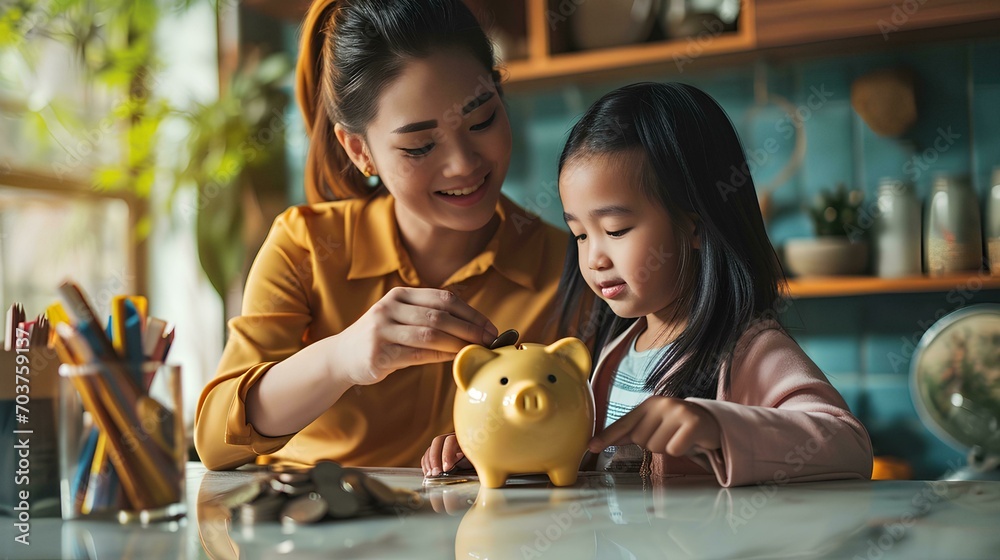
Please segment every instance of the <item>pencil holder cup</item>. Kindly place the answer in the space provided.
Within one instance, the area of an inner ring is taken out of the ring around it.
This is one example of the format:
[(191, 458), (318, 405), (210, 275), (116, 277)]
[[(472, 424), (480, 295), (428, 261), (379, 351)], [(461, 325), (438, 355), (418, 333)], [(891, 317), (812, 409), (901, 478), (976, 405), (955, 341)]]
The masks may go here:
[(187, 449), (182, 414), (181, 369), (176, 365), (146, 362), (139, 368), (120, 363), (112, 364), (62, 365), (59, 369), (60, 378), (59, 439), (61, 511), (63, 519), (89, 518), (116, 519), (122, 523), (138, 522), (143, 524), (179, 518), (186, 513), (185, 503), (184, 474)]

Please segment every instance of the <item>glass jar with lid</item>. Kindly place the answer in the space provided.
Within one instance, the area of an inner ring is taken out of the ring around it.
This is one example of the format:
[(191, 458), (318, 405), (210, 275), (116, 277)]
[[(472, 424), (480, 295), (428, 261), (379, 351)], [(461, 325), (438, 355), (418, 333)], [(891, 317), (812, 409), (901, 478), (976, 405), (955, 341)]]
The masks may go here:
[(941, 276), (966, 271), (977, 271), (981, 269), (983, 256), (982, 243), (982, 231), (978, 200), (967, 179), (939, 173), (935, 178), (925, 214), (924, 241), (924, 253), (926, 270), (930, 276)]
[(887, 278), (920, 275), (922, 271), (921, 264), (921, 205), (912, 186), (895, 178), (882, 178), (879, 184), (876, 203), (878, 210), (875, 222), (875, 267), (877, 276)]
[(993, 169), (993, 170), (987, 205), (987, 222), (986, 233), (987, 253), (991, 275), (1000, 275), (1000, 164)]

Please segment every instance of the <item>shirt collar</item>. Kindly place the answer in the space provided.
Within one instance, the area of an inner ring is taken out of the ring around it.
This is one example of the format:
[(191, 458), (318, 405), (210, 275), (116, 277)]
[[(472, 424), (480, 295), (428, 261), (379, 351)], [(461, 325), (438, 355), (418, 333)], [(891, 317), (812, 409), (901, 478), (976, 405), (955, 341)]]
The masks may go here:
[[(536, 289), (536, 276), (540, 273), (545, 243), (544, 229), (540, 218), (528, 214), (502, 195), (495, 209), (501, 221), (497, 231), (481, 253), (453, 274), (443, 286), (454, 284), (483, 273), (491, 266), (508, 279), (528, 289)], [(398, 272), (403, 281), (412, 286), (419, 286), (420, 282), (409, 256), (402, 244), (394, 214), (394, 197), (384, 194), (369, 199), (357, 217), (357, 221), (353, 226), (351, 266), (348, 275), (349, 280), (377, 277)]]

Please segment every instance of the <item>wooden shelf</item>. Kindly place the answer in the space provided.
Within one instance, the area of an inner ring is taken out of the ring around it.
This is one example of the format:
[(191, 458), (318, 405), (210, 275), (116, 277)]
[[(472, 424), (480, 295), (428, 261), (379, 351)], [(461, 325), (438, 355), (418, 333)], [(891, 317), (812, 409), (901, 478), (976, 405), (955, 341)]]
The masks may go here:
[(554, 51), (550, 32), (554, 29), (547, 18), (550, 8), (550, 0), (525, 0), (527, 11), (528, 58), (508, 61), (504, 64), (507, 72), (507, 83), (514, 86), (535, 85), (551, 81), (656, 68), (661, 70), (667, 68), (669, 74), (681, 74), (694, 62), (724, 54), (751, 52), (756, 48), (756, 32), (754, 1), (743, 0), (736, 30), (714, 34), (707, 30), (695, 36), (585, 51), (559, 53)]
[(719, 34), (702, 44), (686, 40), (675, 40), (595, 50), (590, 52), (574, 52), (512, 61), (506, 64), (509, 84), (522, 84), (545, 81), (557, 78), (578, 77), (611, 71), (633, 70), (655, 66), (669, 67), (669, 74), (681, 74), (687, 65), (711, 56), (748, 51), (754, 48), (754, 41), (750, 26), (744, 26), (742, 31)]
[(888, 279), (875, 277), (831, 277), (797, 278), (788, 280), (788, 293), (793, 298), (835, 297), (898, 293), (968, 291), (974, 292), (984, 289), (1000, 289), (1000, 276), (991, 276), (985, 272), (939, 277), (928, 277), (924, 276)]
[[(498, 25), (524, 42), (527, 52), (523, 57), (505, 61), (506, 85), (513, 89), (527, 89), (545, 85), (648, 74), (660, 78), (714, 69), (739, 67), (762, 57), (780, 59), (840, 54), (933, 41), (999, 36), (1000, 3), (995, 0), (937, 0), (933, 3), (921, 0), (915, 13), (899, 12), (910, 8), (896, 0), (742, 0), (736, 30), (714, 35), (707, 30), (695, 36), (616, 47), (564, 53), (567, 29), (556, 30), (555, 24), (568, 25), (565, 19), (550, 21), (556, 6), (575, 6), (573, 2), (549, 0), (465, 0), (488, 28)], [(311, 0), (244, 0), (239, 6), (299, 25)], [(572, 17), (572, 8), (563, 17)]]

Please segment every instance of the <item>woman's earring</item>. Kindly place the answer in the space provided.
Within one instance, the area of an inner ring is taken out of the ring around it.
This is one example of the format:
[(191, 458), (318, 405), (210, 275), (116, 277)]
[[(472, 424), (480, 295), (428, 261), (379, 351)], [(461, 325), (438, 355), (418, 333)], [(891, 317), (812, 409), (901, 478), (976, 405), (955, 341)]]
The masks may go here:
[(377, 172), (371, 165), (366, 166), (362, 173), (367, 180), (369, 187), (376, 187), (380, 184), (380, 180), (378, 176)]

